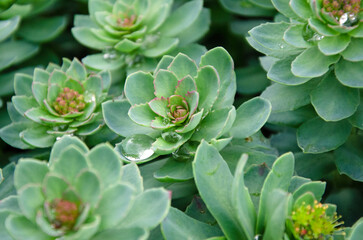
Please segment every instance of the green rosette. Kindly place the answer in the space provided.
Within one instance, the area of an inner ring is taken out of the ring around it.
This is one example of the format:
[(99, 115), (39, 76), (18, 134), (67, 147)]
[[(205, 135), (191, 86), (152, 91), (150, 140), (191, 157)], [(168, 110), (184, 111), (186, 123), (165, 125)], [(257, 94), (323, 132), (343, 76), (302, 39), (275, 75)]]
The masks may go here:
[(43, 148), (52, 146), (56, 139), (64, 135), (76, 135), (84, 137), (89, 136), (99, 131), (104, 125), (101, 110), (101, 103), (106, 100), (108, 90), (111, 83), (111, 79), (108, 72), (103, 72), (96, 74), (92, 72), (88, 72), (83, 64), (76, 59), (72, 61), (63, 58), (63, 65), (59, 66), (51, 64), (44, 70), (39, 68), (35, 68), (33, 76), (22, 74), (16, 74), (14, 84), (15, 94), (12, 98), (12, 102), (8, 104), (8, 110), (12, 123), (1, 129), (0, 135), (4, 141), (17, 148), (25, 149), (34, 147)]
[(109, 144), (100, 144), (90, 150), (79, 138), (66, 136), (55, 143), (51, 153), (49, 163), (44, 162), (33, 159), (21, 159), (17, 165), (14, 175), (14, 184), (18, 194), (2, 199), (0, 206), (0, 234), (3, 239), (32, 239), (40, 240), (71, 239), (76, 240), (125, 239), (147, 239), (150, 230), (156, 227), (164, 218), (168, 211), (170, 203), (169, 194), (166, 190), (159, 188), (148, 189), (144, 191), (142, 178), (136, 165), (132, 164), (123, 166), (118, 154)]
[(209, 10), (203, 8), (203, 0), (198, 0), (190, 1), (178, 7), (174, 7), (172, 0), (119, 0), (115, 1), (105, 0), (89, 0), (89, 16), (83, 15), (77, 15), (74, 22), (75, 26), (72, 30), (73, 36), (82, 44), (90, 48), (103, 51), (104, 53), (87, 56), (83, 61), (87, 65), (93, 68), (100, 69), (116, 69), (122, 67), (131, 67), (138, 66), (145, 63), (145, 66), (156, 64), (154, 58), (160, 57), (180, 47), (184, 47), (200, 39), (209, 30), (210, 14)]

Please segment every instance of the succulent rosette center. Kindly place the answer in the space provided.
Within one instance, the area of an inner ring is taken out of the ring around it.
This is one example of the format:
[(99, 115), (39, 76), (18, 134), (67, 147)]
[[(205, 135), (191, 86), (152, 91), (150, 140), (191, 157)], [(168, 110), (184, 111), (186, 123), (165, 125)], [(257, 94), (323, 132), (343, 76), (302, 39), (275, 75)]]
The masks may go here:
[(322, 204), (315, 201), (312, 205), (303, 202), (300, 206), (296, 207), (292, 213), (293, 228), (294, 234), (298, 236), (302, 239), (310, 239), (315, 240), (326, 239), (325, 236), (329, 236), (333, 234), (333, 232), (337, 230), (336, 228), (343, 223), (338, 221), (338, 217), (335, 211), (334, 214), (328, 215), (327, 211), (329, 207), (327, 204)]
[(53, 219), (51, 219), (52, 224), (55, 229), (62, 229), (71, 230), (74, 226), (79, 215), (80, 215), (80, 211), (79, 206), (75, 203), (67, 200), (59, 199), (54, 199), (50, 205), (51, 212), (53, 213)]
[(124, 13), (119, 13), (117, 18), (116, 16), (116, 21), (118, 26), (123, 28), (127, 28), (132, 27), (136, 22), (137, 18), (138, 17), (134, 14), (129, 15)]
[(323, 0), (323, 9), (327, 12), (331, 13), (335, 18), (339, 20), (345, 13), (352, 18), (356, 17), (359, 13), (360, 9), (361, 0)]
[(77, 113), (82, 111), (86, 107), (86, 103), (84, 99), (84, 96), (76, 91), (67, 87), (65, 87), (59, 94), (53, 104), (54, 110), (61, 115), (63, 115), (71, 113)]
[(167, 114), (172, 120), (173, 123), (178, 124), (183, 123), (187, 118), (189, 114), (189, 107), (187, 101), (182, 96), (178, 95), (174, 95), (169, 98), (168, 99), (168, 106), (170, 110)]

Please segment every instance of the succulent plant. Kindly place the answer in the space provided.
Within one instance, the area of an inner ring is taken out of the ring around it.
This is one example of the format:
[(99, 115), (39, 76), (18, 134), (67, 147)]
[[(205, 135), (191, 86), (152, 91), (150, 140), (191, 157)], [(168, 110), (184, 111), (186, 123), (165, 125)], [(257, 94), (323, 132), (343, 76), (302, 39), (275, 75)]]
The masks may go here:
[[(82, 61), (92, 68), (115, 68), (125, 66), (132, 66), (136, 63), (142, 62), (144, 57), (149, 58), (153, 58), (160, 57), (179, 46), (184, 46), (197, 40), (205, 34), (209, 27), (210, 18), (210, 14), (208, 10), (203, 8), (203, 0), (198, 0), (190, 1), (181, 6), (173, 10), (173, 0), (137, 0), (135, 1), (123, 0), (112, 1), (108, 0), (89, 0), (89, 7), (90, 16), (78, 15), (75, 19), (75, 26), (72, 30), (73, 35), (79, 42), (88, 47), (103, 51), (105, 53), (88, 56)], [(100, 62), (105, 63), (100, 66)]]
[(303, 201), (300, 206), (294, 206), (293, 211), (291, 215), (291, 223), (292, 228), (291, 231), (296, 239), (316, 240), (325, 239), (329, 236), (332, 236), (335, 231), (337, 231), (337, 227), (343, 223), (338, 221), (337, 213), (333, 211), (329, 211), (329, 207), (332, 207), (327, 204), (322, 204), (315, 200), (312, 204), (307, 204)]
[(0, 235), (4, 240), (15, 239), (53, 240), (58, 239), (94, 239), (146, 239), (150, 230), (158, 225), (166, 215), (170, 206), (169, 193), (164, 189), (149, 189), (144, 191), (142, 179), (136, 164), (123, 166), (119, 156), (109, 144), (100, 144), (91, 150), (78, 138), (65, 136), (55, 143), (50, 156), (49, 164), (33, 159), (21, 159), (17, 165), (14, 176), (14, 183), (18, 194), (3, 199), (0, 204)]
[[(162, 224), (162, 230), (166, 239), (176, 239), (180, 237), (179, 233), (184, 233), (183, 238), (202, 239), (212, 239), (223, 236), (227, 239), (294, 239), (298, 240), (307, 239), (328, 239), (334, 235), (346, 239), (342, 229), (335, 228), (342, 223), (337, 222), (336, 205), (319, 203), (325, 190), (325, 183), (304, 178), (293, 175), (294, 171), (294, 154), (286, 153), (275, 160), (270, 171), (266, 175), (260, 167), (252, 181), (247, 181), (251, 176), (251, 169), (256, 165), (253, 158), (249, 159), (247, 154), (243, 154), (239, 161), (223, 159), (216, 148), (203, 141), (199, 146), (193, 164), (193, 170), (197, 188), (206, 208), (198, 207), (205, 213), (211, 214), (218, 224), (210, 224), (211, 218), (197, 216), (188, 212), (188, 216), (172, 208)], [(303, 226), (307, 226), (307, 232), (305, 236), (317, 236), (317, 238), (299, 238)], [(256, 182), (260, 182), (262, 178), (262, 187), (256, 192)], [(230, 173), (232, 164), (235, 168), (235, 174)], [(257, 196), (258, 201), (256, 206), (252, 199)], [(175, 224), (192, 222), (194, 224)], [(296, 231), (299, 226), (299, 235)], [(198, 206), (203, 205), (199, 202)]]
[(69, 135), (87, 136), (95, 133), (104, 125), (101, 110), (101, 104), (106, 98), (111, 82), (110, 76), (108, 72), (103, 72), (98, 74), (88, 73), (84, 65), (75, 58), (72, 62), (64, 58), (62, 67), (50, 64), (46, 70), (35, 68), (33, 76), (22, 74), (17, 74), (15, 78), (14, 87), (16, 95), (12, 97), (12, 103), (8, 103), (8, 112), (13, 122), (9, 125), (2, 128), (0, 134), (3, 140), (15, 147), (24, 149), (35, 147), (43, 148), (52, 146), (57, 137), (68, 134)]
[[(285, 16), (285, 21), (263, 24), (250, 30), (250, 35), (247, 39), (254, 48), (268, 56), (263, 59), (268, 78), (276, 82), (265, 90), (261, 96), (271, 101), (273, 114), (268, 122), (298, 127), (297, 136), (298, 145), (306, 153), (322, 153), (337, 149), (350, 139), (356, 139), (355, 135), (363, 128), (362, 115), (362, 101), (359, 90), (363, 87), (363, 76), (361, 72), (363, 57), (361, 49), (363, 45), (363, 37), (362, 33), (363, 25), (362, 4), (360, 0), (345, 1), (335, 0), (315, 1), (293, 0), (289, 1), (273, 0), (273, 4), (279, 12)], [(276, 97), (284, 95), (284, 99)], [(315, 132), (319, 131), (319, 137)]]
[[(199, 67), (192, 59), (181, 53), (174, 57), (167, 56), (163, 57), (153, 75), (139, 71), (128, 76), (125, 85), (125, 95), (129, 103), (125, 100), (107, 102), (103, 105), (106, 122), (112, 130), (121, 135), (127, 137), (121, 145), (125, 151), (123, 155), (131, 160), (136, 157), (131, 157), (132, 142), (144, 142), (152, 148), (147, 157), (145, 155), (143, 160), (152, 156), (163, 155), (174, 152), (182, 145), (189, 140), (197, 142), (204, 138), (209, 141), (216, 139), (229, 131), (236, 116), (236, 111), (232, 105), (236, 86), (232, 60), (228, 53), (222, 48), (215, 48), (206, 53), (202, 58)], [(118, 118), (113, 119), (115, 112), (111, 108), (121, 103), (127, 110), (126, 114), (119, 112)], [(132, 123), (122, 129), (118, 128), (119, 124), (124, 121)], [(134, 125), (136, 129), (130, 130)], [(133, 140), (137, 137), (139, 141)]]

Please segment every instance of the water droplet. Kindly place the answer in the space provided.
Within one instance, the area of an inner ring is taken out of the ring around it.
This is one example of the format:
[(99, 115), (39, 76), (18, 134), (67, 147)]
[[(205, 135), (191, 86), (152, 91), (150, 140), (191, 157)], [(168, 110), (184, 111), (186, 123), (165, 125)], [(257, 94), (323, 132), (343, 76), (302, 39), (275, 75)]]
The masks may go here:
[(163, 118), (162, 123), (165, 125), (167, 125), (171, 122), (169, 118)]
[(342, 26), (348, 21), (348, 13), (344, 13), (339, 19), (339, 25)]
[(284, 45), (283, 44), (279, 44), (279, 48), (282, 49), (284, 48)]
[(348, 17), (351, 22), (355, 22), (357, 19), (357, 15), (353, 13), (349, 13)]
[(168, 131), (170, 132), (165, 132), (161, 134), (162, 138), (166, 141), (171, 143), (175, 143), (179, 141), (182, 137), (182, 136), (177, 133), (173, 131)]
[(103, 58), (106, 60), (114, 60), (117, 56), (116, 52), (112, 47), (108, 47), (104, 49), (103, 52)]
[(255, 240), (259, 240), (261, 236), (260, 234), (259, 234), (255, 236), (254, 239)]
[(307, 40), (310, 42), (316, 42), (321, 40), (325, 37), (317, 33), (314, 33), (312, 37), (309, 39)]
[(136, 162), (145, 160), (149, 158), (153, 155), (154, 155), (154, 150), (152, 146), (152, 145), (155, 140), (151, 137), (147, 135), (140, 134), (136, 134), (125, 139), (120, 143), (116, 145), (116, 150), (127, 160)]

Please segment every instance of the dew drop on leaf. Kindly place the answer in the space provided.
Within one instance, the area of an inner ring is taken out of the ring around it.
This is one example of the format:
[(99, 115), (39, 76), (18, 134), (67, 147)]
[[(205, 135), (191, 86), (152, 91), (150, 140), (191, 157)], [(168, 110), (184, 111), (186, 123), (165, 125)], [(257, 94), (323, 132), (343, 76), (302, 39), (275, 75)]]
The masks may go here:
[(103, 51), (103, 58), (106, 60), (114, 60), (116, 57), (117, 56), (115, 50), (111, 47), (107, 47), (109, 48), (105, 48)]
[(147, 135), (140, 134), (136, 134), (125, 139), (119, 144), (116, 145), (116, 150), (127, 160), (136, 162), (145, 160), (149, 158), (154, 154), (154, 150), (152, 145), (155, 140), (149, 136)]
[(182, 136), (177, 133), (173, 131), (168, 131), (170, 132), (165, 132), (161, 135), (163, 139), (167, 142), (174, 143), (178, 142), (182, 137)]

